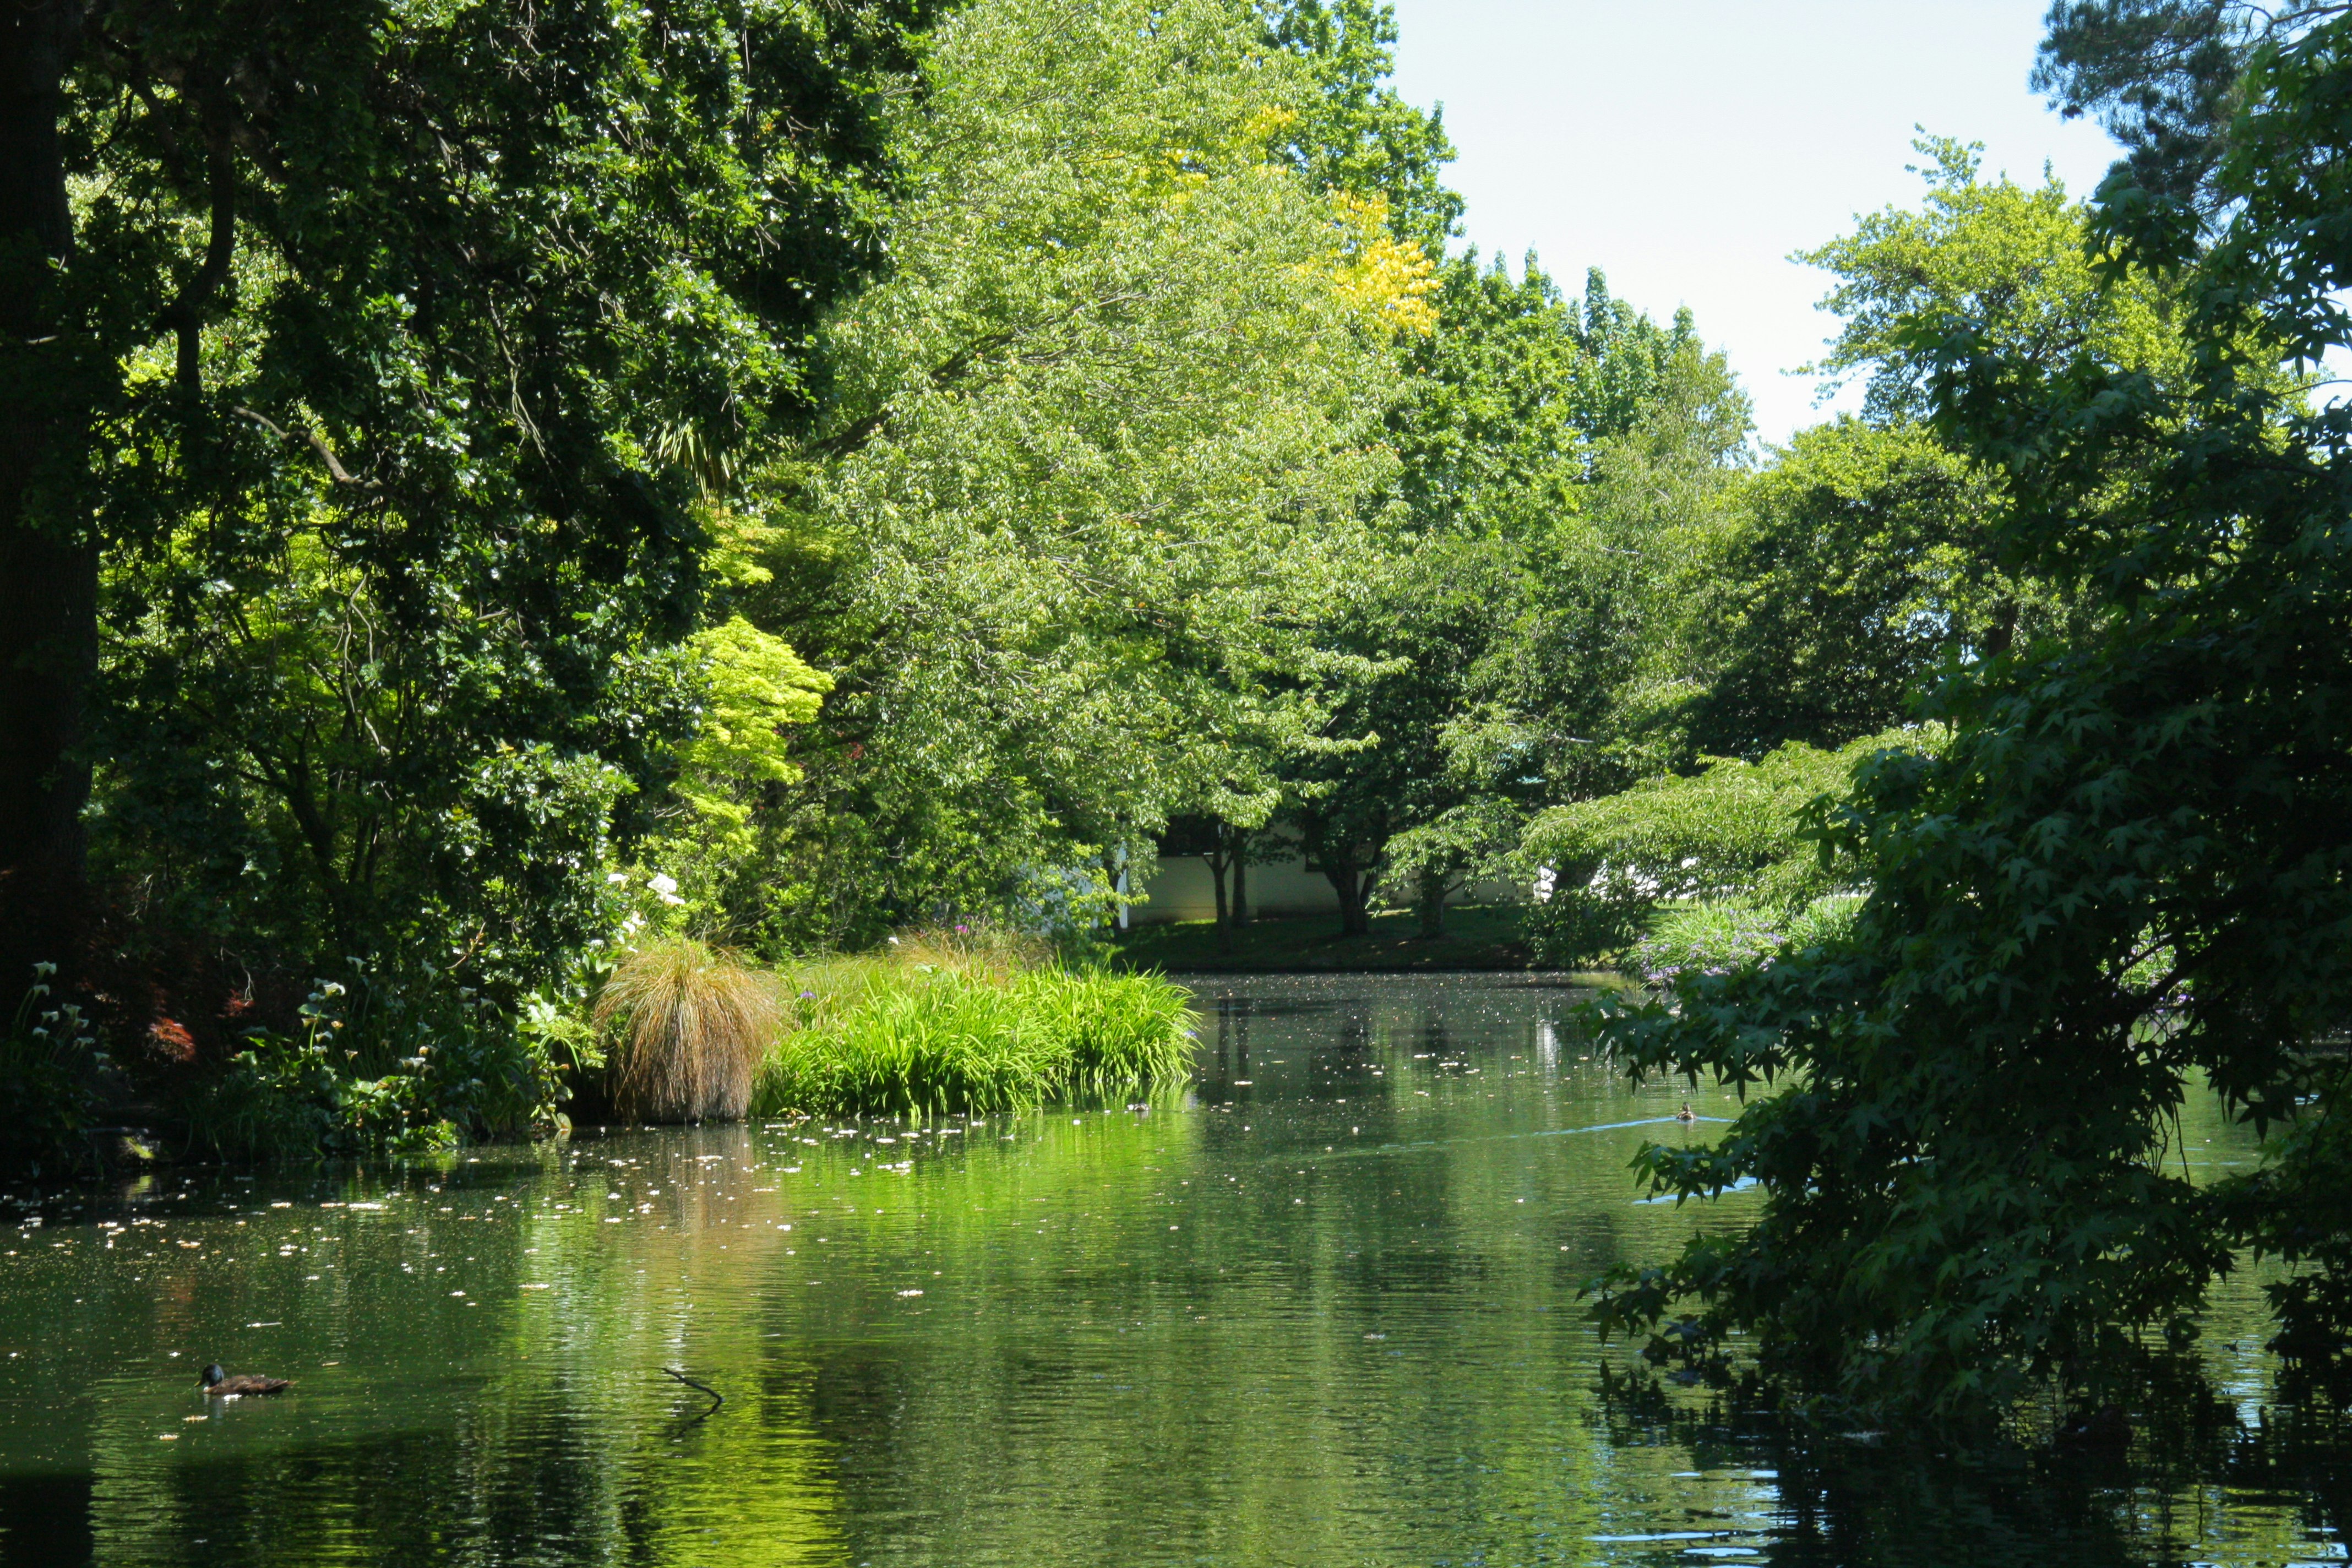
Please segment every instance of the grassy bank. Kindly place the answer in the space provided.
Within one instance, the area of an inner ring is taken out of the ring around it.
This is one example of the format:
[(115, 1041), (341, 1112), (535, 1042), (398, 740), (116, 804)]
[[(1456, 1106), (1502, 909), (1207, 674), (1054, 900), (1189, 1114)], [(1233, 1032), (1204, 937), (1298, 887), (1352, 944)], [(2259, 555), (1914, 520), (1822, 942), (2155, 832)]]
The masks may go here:
[(1183, 990), (1156, 976), (1073, 970), (1013, 939), (950, 933), (906, 939), (881, 953), (823, 960), (793, 974), (783, 1029), (760, 1066), (751, 1099), (753, 1114), (950, 1113), (1024, 1109), (1059, 1099), (1129, 1099), (1189, 1072), (1192, 1016)]
[(1407, 910), (1374, 914), (1366, 936), (1341, 936), (1336, 915), (1257, 920), (1234, 933), (1231, 952), (1222, 950), (1214, 921), (1182, 921), (1136, 927), (1118, 943), (1115, 963), (1122, 969), (1192, 973), (1222, 972), (1391, 972), (1513, 970), (1529, 967), (1530, 956), (1520, 932), (1519, 911), (1515, 906), (1464, 906), (1447, 910), (1444, 933), (1433, 939), (1419, 935), (1418, 917)]

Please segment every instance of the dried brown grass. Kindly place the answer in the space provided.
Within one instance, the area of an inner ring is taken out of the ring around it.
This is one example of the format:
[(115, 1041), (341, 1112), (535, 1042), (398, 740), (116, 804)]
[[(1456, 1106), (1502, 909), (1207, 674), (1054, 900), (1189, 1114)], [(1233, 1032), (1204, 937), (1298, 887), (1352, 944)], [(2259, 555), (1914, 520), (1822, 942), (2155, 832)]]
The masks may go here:
[(747, 1110), (756, 1068), (778, 1034), (781, 1023), (776, 980), (686, 938), (667, 938), (646, 943), (623, 958), (602, 990), (593, 1011), (597, 1026), (607, 1037), (611, 1092), (615, 1112), (631, 1120), (659, 1122), (742, 1119)]

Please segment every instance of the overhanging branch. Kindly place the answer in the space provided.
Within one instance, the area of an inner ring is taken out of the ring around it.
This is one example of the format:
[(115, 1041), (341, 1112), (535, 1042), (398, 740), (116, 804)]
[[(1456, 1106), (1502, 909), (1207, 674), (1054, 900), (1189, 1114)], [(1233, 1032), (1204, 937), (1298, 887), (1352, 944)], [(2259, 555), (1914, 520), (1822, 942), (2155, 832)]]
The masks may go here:
[(238, 405), (232, 407), (232, 413), (258, 426), (283, 442), (306, 444), (319, 455), (332, 479), (338, 483), (370, 489), (376, 489), (375, 481), (360, 479), (347, 471), (323, 437), (314, 431), (292, 432), (259, 413), (245, 406)]

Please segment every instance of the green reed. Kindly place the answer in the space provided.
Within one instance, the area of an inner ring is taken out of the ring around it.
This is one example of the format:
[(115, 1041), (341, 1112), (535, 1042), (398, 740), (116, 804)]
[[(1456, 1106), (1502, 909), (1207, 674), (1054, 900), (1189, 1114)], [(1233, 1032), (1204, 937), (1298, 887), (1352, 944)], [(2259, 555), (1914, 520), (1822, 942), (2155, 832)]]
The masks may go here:
[(882, 956), (823, 960), (793, 976), (784, 1031), (761, 1065), (751, 1099), (753, 1114), (943, 1114), (1024, 1110), (1055, 1100), (1131, 1096), (1181, 1079), (1189, 1069), (1193, 1017), (1182, 989), (1158, 976), (1100, 973), (1045, 963), (1026, 968), (994, 951), (970, 956), (928, 942), (905, 943)]

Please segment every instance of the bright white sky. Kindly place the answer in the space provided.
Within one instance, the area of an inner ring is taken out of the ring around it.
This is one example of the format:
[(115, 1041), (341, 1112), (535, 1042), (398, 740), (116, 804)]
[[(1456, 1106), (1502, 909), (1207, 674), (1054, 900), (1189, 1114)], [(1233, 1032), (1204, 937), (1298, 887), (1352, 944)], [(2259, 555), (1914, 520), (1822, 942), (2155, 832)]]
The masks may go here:
[(1786, 258), (1847, 231), (1856, 212), (1917, 204), (1911, 128), (1985, 142), (1987, 171), (2038, 183), (2045, 160), (2074, 194), (2088, 195), (2116, 151), (2095, 124), (2063, 121), (2026, 87), (2048, 0), (1684, 0), (1673, 5), (1605, 0), (1395, 0), (1401, 36), (1396, 83), (1411, 101), (1439, 104), (1460, 156), (1449, 176), (1467, 200), (1465, 242), (1517, 261), (1530, 247), (1568, 291), (1580, 293), (1585, 268), (1601, 266), (1613, 292), (1663, 320), (1687, 303), (1705, 339), (1724, 348), (1755, 401), (1759, 436), (1775, 443), (1818, 419), (1812, 379), (1783, 374), (1817, 356), (1836, 319), (1815, 309), (1829, 279)]

